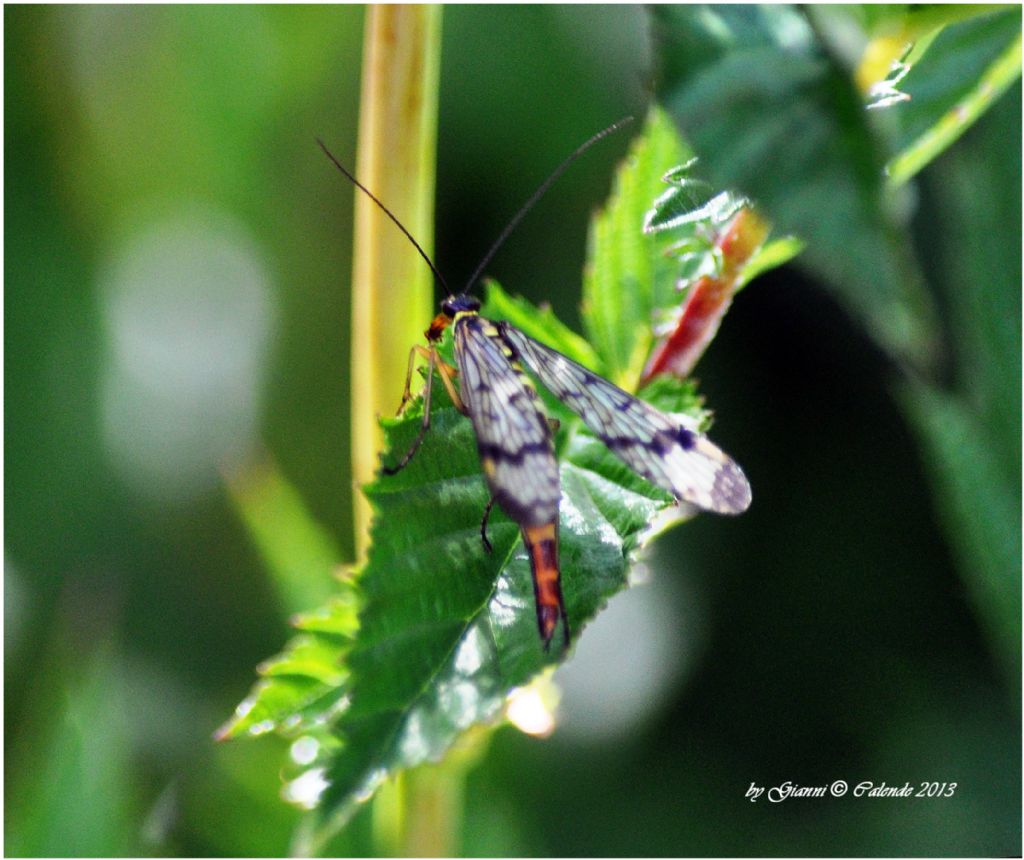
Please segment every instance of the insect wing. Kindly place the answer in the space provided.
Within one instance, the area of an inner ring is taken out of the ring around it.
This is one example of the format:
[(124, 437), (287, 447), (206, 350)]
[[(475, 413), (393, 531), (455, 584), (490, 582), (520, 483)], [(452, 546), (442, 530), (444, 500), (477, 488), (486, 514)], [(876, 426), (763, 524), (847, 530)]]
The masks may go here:
[(750, 487), (740, 467), (696, 429), (692, 419), (667, 414), (636, 398), (558, 352), (530, 338), (507, 323), (501, 323), (500, 331), (527, 366), (555, 396), (579, 416), (607, 447), (642, 477), (676, 496), (703, 509), (726, 514), (742, 513), (751, 502)]
[(521, 526), (539, 526), (557, 521), (560, 487), (557, 462), (554, 456), (550, 430), (535, 391), (512, 363), (511, 356), (504, 351), (498, 328), (483, 318), (473, 315), (458, 319), (455, 328), (455, 353), (460, 372), (460, 392), (474, 427), (483, 468), (495, 500), (506, 513)]

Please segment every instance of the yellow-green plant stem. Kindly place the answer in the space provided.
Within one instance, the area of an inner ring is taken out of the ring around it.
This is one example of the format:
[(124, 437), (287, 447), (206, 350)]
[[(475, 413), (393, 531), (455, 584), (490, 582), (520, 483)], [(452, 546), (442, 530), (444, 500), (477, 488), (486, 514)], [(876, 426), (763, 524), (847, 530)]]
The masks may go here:
[[(432, 246), (437, 114), (440, 59), (441, 7), (422, 5), (372, 5), (367, 8), (356, 173), (361, 182), (390, 209), (429, 254)], [(351, 333), (351, 376), (352, 468), (357, 487), (373, 478), (382, 441), (377, 417), (394, 412), (401, 398), (409, 346), (422, 339), (432, 306), (432, 274), (409, 241), (365, 194), (355, 193)], [(366, 556), (371, 508), (359, 491), (354, 502), (354, 542), (358, 561)]]
[[(432, 249), (437, 116), (440, 58), (441, 6), (373, 6), (367, 9), (356, 172), (358, 177), (396, 216), (429, 255)], [(382, 440), (377, 416), (393, 413), (401, 398), (410, 346), (420, 341), (431, 316), (433, 289), (431, 272), (409, 241), (366, 194), (355, 195), (351, 352), (352, 372), (352, 472), (358, 487), (373, 479)], [(460, 819), (464, 767), (444, 762), (399, 777), (381, 787), (374, 801), (372, 835), (375, 853), (381, 856), (451, 855)], [(358, 562), (365, 558), (368, 546), (371, 509), (360, 492), (354, 502), (354, 541)]]
[(459, 848), (466, 775), (465, 767), (449, 755), (439, 765), (427, 765), (410, 771), (407, 775), (407, 804), (402, 853), (404, 857), (455, 857)]
[(467, 774), (485, 754), (493, 735), (494, 725), (476, 726), (464, 735), (439, 764), (426, 763), (398, 774), (381, 788), (375, 798), (373, 810), (373, 835), (375, 851), (378, 856), (416, 857), (449, 857), (458, 855), (460, 847), (458, 835), (461, 828)]
[(447, 758), (440, 763), (424, 765), (398, 774), (379, 789), (373, 803), (373, 836), (375, 855), (385, 857), (451, 857), (457, 854), (457, 832), (461, 823), (465, 771)]

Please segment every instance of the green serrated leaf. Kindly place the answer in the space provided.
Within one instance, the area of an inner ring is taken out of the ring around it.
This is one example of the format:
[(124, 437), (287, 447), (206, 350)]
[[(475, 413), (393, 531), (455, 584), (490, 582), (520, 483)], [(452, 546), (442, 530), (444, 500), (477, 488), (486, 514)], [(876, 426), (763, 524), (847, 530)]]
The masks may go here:
[(734, 189), (749, 197), (778, 230), (800, 236), (808, 244), (801, 258), (839, 292), (845, 303), (865, 320), (876, 339), (893, 354), (918, 366), (928, 366), (934, 357), (936, 331), (933, 308), (905, 236), (899, 230), (883, 198), (883, 154), (859, 95), (846, 68), (838, 61), (798, 10), (790, 7), (705, 7), (656, 6), (660, 59), (666, 70), (663, 103), (701, 157), (701, 169), (717, 187)]
[(311, 635), (296, 636), (289, 644), (287, 650), (282, 654), (264, 661), (258, 669), (264, 677), (294, 676), (308, 678), (330, 686), (339, 686), (343, 681), (345, 676), (338, 659), (341, 643), (327, 641), (327, 637)]
[(357, 626), (354, 596), (350, 586), (318, 609), (297, 616), (292, 624), (302, 632), (291, 639), (282, 653), (263, 662), (258, 669), (261, 678), (236, 710), (234, 715), (215, 735), (220, 740), (258, 736), (270, 731), (283, 730), (293, 734), (329, 722), (343, 695), (348, 672), (343, 661)]
[(677, 228), (690, 224), (705, 223), (712, 228), (720, 226), (733, 217), (747, 202), (742, 198), (727, 192), (718, 192), (706, 181), (692, 178), (685, 181), (677, 181), (656, 199), (651, 209), (644, 218), (644, 232), (656, 232)]
[(589, 234), (587, 262), (584, 275), (582, 316), (587, 337), (603, 360), (609, 379), (629, 390), (634, 390), (653, 342), (652, 324), (656, 308), (679, 303), (675, 287), (678, 267), (675, 261), (665, 256), (665, 251), (672, 240), (663, 234), (645, 234), (640, 231), (645, 215), (656, 198), (666, 190), (663, 178), (671, 169), (687, 162), (692, 156), (665, 115), (656, 109), (649, 114), (641, 135), (634, 143), (626, 160), (616, 173), (614, 188), (607, 205), (592, 219)]
[[(330, 784), (319, 807), (316, 842), (331, 835), (388, 774), (440, 757), (472, 725), (499, 717), (508, 694), (563, 657), (556, 647), (546, 653), (538, 636), (530, 567), (515, 524), (495, 509), (487, 532), (494, 552), (485, 552), (478, 525), (490, 494), (482, 477), (471, 423), (453, 408), (443, 387), (435, 387), (431, 429), (416, 457), (398, 475), (380, 478), (365, 489), (375, 511), (369, 560), (359, 580), (363, 599), (359, 635), (347, 657), (349, 706), (336, 723), (345, 743), (326, 771)], [(560, 552), (566, 608), (576, 637), (605, 602), (626, 584), (630, 560), (658, 512), (672, 506), (672, 497), (640, 479), (581, 427), (563, 429), (567, 436), (561, 467)], [(408, 449), (420, 428), (420, 409), (412, 408), (402, 418), (384, 421), (388, 444), (384, 462), (392, 462)], [(691, 387), (679, 386), (674, 403), (697, 406)]]
[(343, 583), (343, 589), (339, 594), (335, 594), (324, 606), (299, 614), (292, 619), (292, 625), (297, 629), (314, 633), (332, 634), (351, 638), (358, 628), (356, 595), (350, 580), (346, 579)]
[(662, 178), (665, 183), (681, 187), (691, 180), (690, 173), (694, 166), (698, 161), (697, 157), (692, 157), (682, 164), (674, 166), (667, 171)]
[(896, 154), (887, 165), (890, 184), (895, 188), (908, 180), (964, 133), (978, 118), (1021, 75), (1021, 12), (1019, 6), (1001, 12), (954, 23), (942, 29), (930, 44), (927, 52), (912, 66), (899, 87), (910, 99), (890, 109), (891, 114), (899, 121), (900, 129), (895, 146)]

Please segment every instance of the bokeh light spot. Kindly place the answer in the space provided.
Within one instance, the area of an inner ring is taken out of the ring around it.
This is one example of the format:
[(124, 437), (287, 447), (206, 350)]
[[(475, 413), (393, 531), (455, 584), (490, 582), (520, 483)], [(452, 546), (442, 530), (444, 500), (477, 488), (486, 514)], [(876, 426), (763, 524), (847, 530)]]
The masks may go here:
[(676, 686), (690, 667), (701, 633), (701, 624), (693, 602), (668, 570), (653, 574), (648, 582), (630, 588), (615, 596), (579, 638), (573, 659), (558, 669), (553, 678), (562, 691), (558, 736), (586, 742), (603, 743), (628, 735), (657, 715), (667, 704)]
[(116, 254), (101, 280), (104, 319), (109, 331), (110, 355), (103, 382), (102, 423), (106, 447), (124, 481), (153, 499), (187, 501), (218, 483), (218, 469), (242, 456), (255, 443), (262, 378), (276, 317), (267, 273), (256, 247), (235, 223), (214, 212), (196, 210), (165, 219), (133, 235)]

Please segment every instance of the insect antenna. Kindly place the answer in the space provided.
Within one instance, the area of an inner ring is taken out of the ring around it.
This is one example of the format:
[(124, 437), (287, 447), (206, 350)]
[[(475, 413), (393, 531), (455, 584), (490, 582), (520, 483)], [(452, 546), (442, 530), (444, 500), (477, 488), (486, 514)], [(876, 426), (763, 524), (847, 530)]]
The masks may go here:
[(371, 199), (393, 222), (409, 240), (429, 267), (438, 283), (443, 287), (446, 295), (450, 295), (451, 291), (442, 275), (427, 254), (412, 235), (389, 209), (351, 173), (346, 169), (328, 149), (321, 139), (317, 138), (316, 142), (334, 165), (344, 176)]
[(463, 292), (468, 293), (499, 249), (523, 218), (570, 165), (588, 149), (597, 142), (633, 121), (633, 116), (627, 116), (597, 133), (582, 144), (559, 165), (536, 190), (509, 222), (480, 263), (468, 281)]

